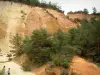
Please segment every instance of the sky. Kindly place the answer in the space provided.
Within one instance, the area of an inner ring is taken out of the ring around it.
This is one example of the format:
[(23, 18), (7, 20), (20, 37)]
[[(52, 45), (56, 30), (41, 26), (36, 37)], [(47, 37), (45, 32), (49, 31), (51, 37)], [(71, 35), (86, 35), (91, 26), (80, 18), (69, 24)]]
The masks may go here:
[(66, 11), (65, 12), (65, 14), (70, 11), (74, 11), (73, 12), (75, 11), (82, 10), (85, 8), (87, 8), (90, 14), (91, 12), (92, 14), (92, 8), (95, 7), (96, 7), (97, 11), (100, 12), (100, 0), (44, 0), (48, 2), (51, 1), (53, 3), (57, 3), (60, 7), (61, 5), (62, 10)]

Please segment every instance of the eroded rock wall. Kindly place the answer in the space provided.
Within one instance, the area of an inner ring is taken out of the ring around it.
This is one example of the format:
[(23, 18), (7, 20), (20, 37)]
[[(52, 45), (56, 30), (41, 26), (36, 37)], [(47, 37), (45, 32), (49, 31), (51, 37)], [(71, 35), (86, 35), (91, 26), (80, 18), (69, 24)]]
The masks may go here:
[(67, 19), (65, 15), (62, 13), (60, 13), (55, 10), (43, 8), (38, 7), (34, 7), (18, 3), (10, 2), (5, 1), (4, 3), (4, 1), (0, 1), (0, 47), (2, 50), (7, 52), (8, 51), (12, 49), (8, 46), (12, 46), (11, 45), (9, 41), (14, 34), (18, 33), (22, 35), (22, 36), (27, 35), (31, 35), (32, 31), (36, 29), (45, 28), (46, 28), (49, 33), (53, 33), (57, 31), (59, 28), (63, 30), (63, 31), (67, 31), (68, 29), (68, 28), (77, 26), (76, 25), (76, 24)]

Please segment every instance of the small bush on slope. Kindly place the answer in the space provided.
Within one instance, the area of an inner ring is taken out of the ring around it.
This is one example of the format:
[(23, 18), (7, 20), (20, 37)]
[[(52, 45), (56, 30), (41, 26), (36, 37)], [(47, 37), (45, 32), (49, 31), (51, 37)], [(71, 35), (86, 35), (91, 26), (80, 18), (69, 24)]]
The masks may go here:
[(25, 50), (28, 48), (24, 49), (26, 52), (26, 53), (28, 56), (30, 60), (31, 61), (36, 64), (40, 64), (40, 65), (45, 63), (51, 60), (51, 57), (50, 57), (53, 52), (54, 54), (53, 49), (53, 44), (52, 40), (51, 35), (48, 34), (46, 30), (42, 29), (40, 31), (38, 30), (33, 31), (30, 41), (32, 41), (28, 43), (31, 43), (28, 45), (32, 45), (31, 46), (30, 50)]
[(68, 70), (61, 70), (61, 74), (59, 75), (69, 75), (69, 74)]
[(100, 63), (96, 63), (97, 66), (100, 67)]
[(58, 55), (56, 55), (52, 57), (52, 59), (53, 63), (57, 66), (61, 66), (65, 68), (69, 68), (69, 63), (67, 59), (67, 58), (64, 57), (60, 55), (61, 56)]

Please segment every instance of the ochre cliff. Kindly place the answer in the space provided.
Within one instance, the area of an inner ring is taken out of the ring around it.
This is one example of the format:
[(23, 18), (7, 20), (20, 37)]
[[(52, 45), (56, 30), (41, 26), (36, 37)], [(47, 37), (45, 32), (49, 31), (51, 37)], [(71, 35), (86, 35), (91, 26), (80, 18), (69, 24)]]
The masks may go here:
[(59, 28), (63, 30), (63, 31), (67, 31), (69, 29), (67, 28), (75, 27), (76, 25), (76, 24), (67, 19), (65, 15), (62, 13), (58, 12), (55, 10), (43, 8), (37, 7), (33, 7), (26, 5), (18, 3), (4, 1), (6, 2), (3, 1), (0, 1), (0, 47), (3, 51), (7, 51), (11, 50), (9, 46), (11, 46), (10, 42), (9, 41), (14, 34), (18, 33), (22, 35), (22, 36), (27, 35), (31, 35), (31, 32), (35, 29), (46, 28), (49, 33), (53, 33), (57, 31)]
[(92, 18), (100, 18), (100, 14), (87, 14), (83, 12), (76, 12), (74, 13), (69, 13), (65, 16), (68, 16), (66, 17), (73, 20), (77, 19), (81, 20), (85, 19), (90, 20)]

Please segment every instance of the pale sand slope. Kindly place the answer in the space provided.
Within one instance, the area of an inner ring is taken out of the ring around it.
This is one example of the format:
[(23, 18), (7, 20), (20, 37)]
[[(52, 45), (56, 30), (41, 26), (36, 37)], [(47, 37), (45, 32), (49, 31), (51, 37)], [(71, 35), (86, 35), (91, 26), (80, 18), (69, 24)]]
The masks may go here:
[[(9, 67), (11, 69), (10, 73), (11, 71), (11, 75), (36, 75), (30, 72), (24, 72), (19, 65), (14, 62), (6, 62), (7, 60), (7, 58), (3, 56), (0, 56), (0, 69), (1, 71), (4, 65), (6, 68), (6, 73)], [(6, 63), (3, 63), (4, 62)]]

